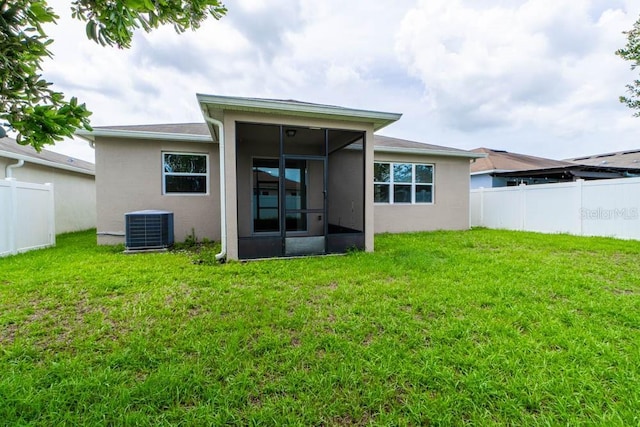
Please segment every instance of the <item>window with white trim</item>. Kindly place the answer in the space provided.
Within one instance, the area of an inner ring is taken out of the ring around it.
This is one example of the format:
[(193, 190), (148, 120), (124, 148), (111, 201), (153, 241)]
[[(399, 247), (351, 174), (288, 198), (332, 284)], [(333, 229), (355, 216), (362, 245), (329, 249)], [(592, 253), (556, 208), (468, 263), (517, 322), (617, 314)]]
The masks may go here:
[(434, 166), (429, 164), (398, 163), (388, 162), (374, 162), (374, 203), (402, 204), (424, 204), (433, 203), (433, 176)]
[(209, 168), (209, 160), (207, 154), (186, 153), (172, 152), (163, 152), (163, 194), (208, 194), (208, 188), (209, 178), (208, 174)]

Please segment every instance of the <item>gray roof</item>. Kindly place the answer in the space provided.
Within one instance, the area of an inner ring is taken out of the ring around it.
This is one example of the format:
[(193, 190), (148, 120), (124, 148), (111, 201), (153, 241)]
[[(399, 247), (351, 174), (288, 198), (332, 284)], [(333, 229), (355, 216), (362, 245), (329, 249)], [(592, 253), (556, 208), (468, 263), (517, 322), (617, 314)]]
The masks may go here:
[[(156, 133), (163, 136), (170, 135), (179, 135), (210, 136), (208, 126), (204, 123), (176, 123), (174, 124), (158, 124), (136, 125), (110, 126), (93, 126), (94, 134), (109, 133), (121, 131), (127, 133), (127, 136), (134, 138), (136, 131), (147, 138)], [(485, 157), (466, 150), (424, 143), (391, 137), (378, 135), (374, 135), (374, 146), (376, 151), (392, 151), (399, 150), (406, 153), (413, 152), (434, 155), (454, 156), (474, 158)]]
[(208, 127), (205, 123), (176, 123), (172, 124), (157, 124), (135, 125), (109, 126), (94, 126), (93, 130), (116, 130), (134, 132), (149, 132), (173, 134), (196, 135), (210, 135)]
[(92, 163), (43, 149), (39, 154), (32, 146), (24, 146), (17, 143), (15, 139), (7, 137), (0, 139), (0, 157), (5, 157), (15, 159), (21, 159), (42, 165), (95, 175), (95, 165)]
[(436, 152), (440, 151), (449, 153), (468, 154), (471, 156), (474, 154), (469, 151), (455, 148), (436, 145), (414, 141), (378, 135), (374, 135), (374, 145), (376, 149), (385, 148), (402, 148), (412, 150), (426, 150)]
[(598, 154), (567, 159), (567, 161), (578, 164), (586, 165), (599, 166), (621, 167), (626, 168), (640, 168), (640, 149), (635, 149), (609, 153)]
[(562, 161), (516, 153), (508, 152), (504, 150), (498, 150), (481, 147), (470, 151), (478, 153), (483, 153), (487, 155), (487, 158), (480, 159), (471, 165), (471, 173), (476, 174), (484, 172), (499, 171), (510, 171), (527, 170), (551, 168), (568, 166), (573, 164), (566, 161)]

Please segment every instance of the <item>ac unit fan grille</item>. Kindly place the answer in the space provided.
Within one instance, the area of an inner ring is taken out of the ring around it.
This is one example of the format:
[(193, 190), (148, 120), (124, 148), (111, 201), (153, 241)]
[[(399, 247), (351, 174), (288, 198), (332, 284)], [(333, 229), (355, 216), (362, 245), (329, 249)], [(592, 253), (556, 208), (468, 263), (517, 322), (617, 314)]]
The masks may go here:
[(173, 213), (153, 213), (145, 214), (133, 212), (125, 215), (126, 223), (126, 245), (127, 249), (150, 249), (165, 248), (170, 246), (174, 243), (173, 230)]

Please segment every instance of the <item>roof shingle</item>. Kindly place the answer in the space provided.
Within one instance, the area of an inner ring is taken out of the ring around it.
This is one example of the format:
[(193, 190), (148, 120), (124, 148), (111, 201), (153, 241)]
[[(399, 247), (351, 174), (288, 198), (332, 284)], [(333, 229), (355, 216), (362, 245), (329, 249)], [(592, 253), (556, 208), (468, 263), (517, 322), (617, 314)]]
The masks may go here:
[(574, 165), (573, 163), (528, 155), (508, 152), (503, 150), (496, 150), (482, 147), (471, 150), (472, 152), (488, 154), (486, 158), (478, 159), (471, 166), (471, 173), (476, 173), (488, 171), (509, 171), (526, 170), (547, 168), (560, 167)]

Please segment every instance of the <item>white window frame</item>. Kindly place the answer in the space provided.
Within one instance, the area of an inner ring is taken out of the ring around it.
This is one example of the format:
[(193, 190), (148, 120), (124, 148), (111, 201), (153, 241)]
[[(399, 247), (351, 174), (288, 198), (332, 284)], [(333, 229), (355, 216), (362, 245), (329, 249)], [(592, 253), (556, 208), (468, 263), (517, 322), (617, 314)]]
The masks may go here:
[[(195, 152), (169, 151), (161, 151), (161, 158), (162, 182), (162, 194), (166, 196), (206, 196), (210, 195), (210, 168), (209, 153)], [(204, 156), (206, 161), (206, 173), (187, 173), (165, 172), (165, 155), (173, 155), (196, 156)], [(206, 192), (201, 193), (189, 192), (167, 192), (166, 185), (166, 176), (204, 176), (206, 181)]]
[[(379, 205), (433, 205), (435, 202), (435, 165), (431, 163), (396, 162), (386, 161), (375, 161), (374, 164), (388, 164), (390, 169), (389, 178), (388, 182), (375, 181), (375, 176), (374, 179), (374, 185), (387, 185), (389, 189), (389, 202), (374, 202), (374, 204)], [(396, 184), (394, 180), (394, 165), (399, 165), (402, 164), (409, 164), (412, 166), (411, 171), (412, 175), (411, 183), (405, 182), (398, 182), (397, 185), (406, 185), (411, 187), (411, 202), (407, 203), (403, 202), (395, 203), (394, 198), (394, 185)], [(427, 166), (431, 168), (432, 174), (432, 183), (416, 183), (416, 166)], [(416, 202), (416, 186), (431, 186), (432, 202)]]

